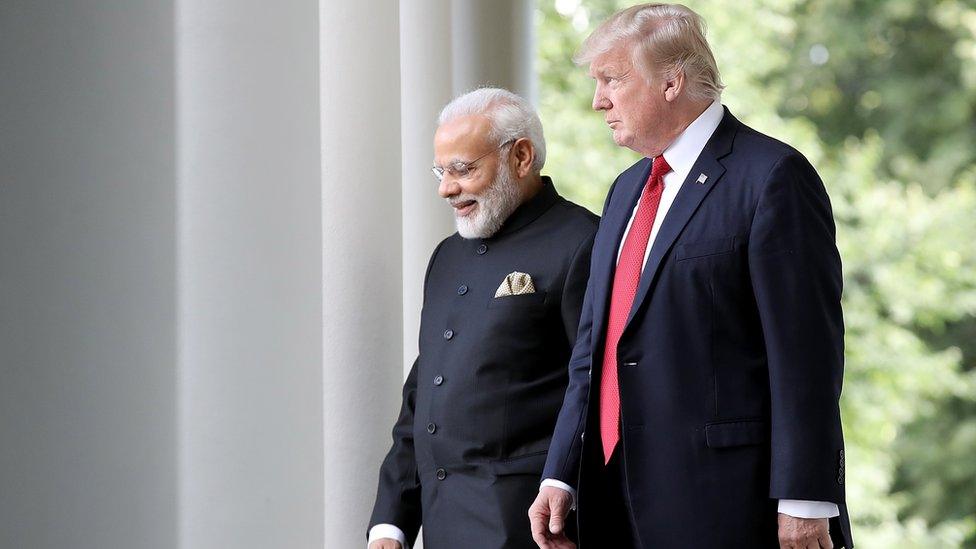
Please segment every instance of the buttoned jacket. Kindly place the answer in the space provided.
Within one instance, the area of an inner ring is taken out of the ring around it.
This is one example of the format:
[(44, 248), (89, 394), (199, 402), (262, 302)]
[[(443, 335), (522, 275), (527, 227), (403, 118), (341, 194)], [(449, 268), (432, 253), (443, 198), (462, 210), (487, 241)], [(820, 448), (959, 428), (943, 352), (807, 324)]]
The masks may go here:
[[(589, 266), (590, 250), (599, 218), (559, 196), (550, 180), (546, 177), (541, 192), (516, 209), (496, 235), (486, 239), (462, 239), (457, 233), (442, 241), (432, 255), (425, 279), (419, 343), (420, 351), (404, 386), (401, 412), (393, 430), (393, 445), (381, 468), (378, 493), (370, 524), (390, 523), (404, 531), (408, 540), (414, 540), (422, 523), (426, 549), (534, 547), (526, 512), (535, 496), (555, 422), (567, 384), (567, 363), (575, 340)], [(535, 290), (530, 294), (494, 297), (507, 275), (514, 272), (530, 274)]]

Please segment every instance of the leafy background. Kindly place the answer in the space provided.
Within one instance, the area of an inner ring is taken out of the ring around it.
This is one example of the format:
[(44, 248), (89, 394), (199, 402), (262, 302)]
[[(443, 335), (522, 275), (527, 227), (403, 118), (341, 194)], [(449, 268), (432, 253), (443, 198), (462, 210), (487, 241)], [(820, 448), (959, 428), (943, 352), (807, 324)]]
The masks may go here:
[[(976, 1), (836, 0), (700, 0), (686, 3), (708, 21), (708, 36), (727, 86), (722, 101), (746, 124), (798, 147), (814, 164), (825, 181), (833, 203), (845, 275), (846, 371), (842, 406), (848, 458), (848, 502), (859, 547), (976, 548), (976, 116)], [(601, 117), (590, 110), (592, 81), (569, 59), (598, 21), (630, 3), (611, 0), (537, 0), (539, 98), (548, 147), (547, 171), (567, 197), (598, 212), (614, 176), (638, 159), (634, 152), (615, 147)]]

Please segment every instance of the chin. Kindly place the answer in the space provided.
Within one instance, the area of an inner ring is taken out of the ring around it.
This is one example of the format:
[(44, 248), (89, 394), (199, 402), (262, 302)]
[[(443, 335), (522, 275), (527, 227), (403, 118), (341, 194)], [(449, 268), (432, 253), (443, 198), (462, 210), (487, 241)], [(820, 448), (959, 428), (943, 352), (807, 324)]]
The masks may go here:
[(629, 147), (633, 140), (633, 136), (628, 134), (624, 134), (614, 131), (612, 136), (614, 141), (616, 145), (623, 147)]

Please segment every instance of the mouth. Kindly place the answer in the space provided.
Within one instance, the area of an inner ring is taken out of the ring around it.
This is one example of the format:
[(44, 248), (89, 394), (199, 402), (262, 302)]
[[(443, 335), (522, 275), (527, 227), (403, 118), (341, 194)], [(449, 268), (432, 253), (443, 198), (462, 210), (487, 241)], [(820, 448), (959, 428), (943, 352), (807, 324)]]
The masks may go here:
[(464, 217), (470, 214), (474, 209), (477, 205), (477, 201), (473, 200), (466, 200), (451, 204), (455, 211), (455, 215), (459, 217)]
[(618, 120), (608, 120), (606, 122), (609, 127), (613, 128), (615, 124), (619, 124), (620, 121)]

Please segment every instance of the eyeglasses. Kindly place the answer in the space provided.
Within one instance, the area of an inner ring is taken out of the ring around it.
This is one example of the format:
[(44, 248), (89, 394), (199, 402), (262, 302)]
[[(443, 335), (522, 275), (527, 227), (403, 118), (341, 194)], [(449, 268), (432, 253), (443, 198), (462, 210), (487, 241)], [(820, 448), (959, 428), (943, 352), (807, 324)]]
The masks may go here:
[(471, 161), (466, 163), (458, 161), (451, 164), (445, 167), (433, 166), (431, 170), (435, 177), (439, 182), (443, 181), (446, 173), (456, 178), (465, 178), (469, 176), (475, 163), (489, 155), (516, 141), (516, 139), (511, 139)]

